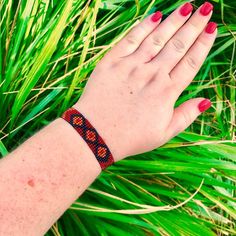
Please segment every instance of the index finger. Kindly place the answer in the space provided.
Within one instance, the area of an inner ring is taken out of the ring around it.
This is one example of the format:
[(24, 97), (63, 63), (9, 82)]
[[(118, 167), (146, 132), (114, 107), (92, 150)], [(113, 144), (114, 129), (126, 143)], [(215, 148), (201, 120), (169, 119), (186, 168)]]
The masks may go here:
[(146, 17), (143, 21), (138, 24), (122, 39), (106, 54), (106, 58), (110, 61), (108, 62), (113, 62), (122, 57), (128, 56), (129, 55), (133, 53), (139, 46), (144, 39), (158, 26), (161, 21), (162, 15), (163, 14), (159, 11), (156, 12)]

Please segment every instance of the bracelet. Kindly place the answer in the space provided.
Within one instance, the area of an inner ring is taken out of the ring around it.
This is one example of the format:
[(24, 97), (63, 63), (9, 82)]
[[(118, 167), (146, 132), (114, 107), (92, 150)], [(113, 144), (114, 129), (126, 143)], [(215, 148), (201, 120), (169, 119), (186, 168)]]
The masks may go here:
[(102, 138), (91, 124), (79, 111), (72, 107), (71, 107), (63, 113), (61, 117), (69, 123), (80, 135), (88, 145), (94, 154), (102, 169), (103, 170), (114, 163), (114, 159), (108, 147)]

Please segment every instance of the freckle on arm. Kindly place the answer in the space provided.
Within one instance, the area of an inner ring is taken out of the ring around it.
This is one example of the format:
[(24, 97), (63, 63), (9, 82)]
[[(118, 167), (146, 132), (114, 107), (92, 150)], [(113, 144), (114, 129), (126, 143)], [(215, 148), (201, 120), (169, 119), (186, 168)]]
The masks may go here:
[(35, 183), (33, 179), (29, 179), (31, 180), (28, 180), (27, 184), (31, 187), (34, 187), (35, 185)]

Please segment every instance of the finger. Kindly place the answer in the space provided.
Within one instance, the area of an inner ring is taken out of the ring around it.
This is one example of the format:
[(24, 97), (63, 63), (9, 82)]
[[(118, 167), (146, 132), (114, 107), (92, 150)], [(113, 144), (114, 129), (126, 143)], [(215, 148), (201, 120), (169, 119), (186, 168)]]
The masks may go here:
[(164, 139), (169, 140), (181, 132), (185, 130), (188, 126), (192, 124), (197, 117), (203, 112), (210, 108), (211, 104), (210, 100), (202, 98), (194, 98), (196, 99), (191, 99), (185, 102), (175, 109), (174, 112), (172, 119), (165, 133), (166, 135)]
[(139, 47), (141, 43), (158, 25), (161, 22), (162, 14), (160, 11), (158, 11), (154, 13), (145, 18), (142, 22), (136, 25), (123, 39), (119, 42), (106, 54), (106, 58), (111, 62), (115, 61), (132, 53)]
[(169, 41), (165, 46), (162, 51), (158, 54), (152, 62), (153, 63), (157, 63), (161, 62), (161, 63), (165, 68), (167, 71), (171, 71), (174, 67), (185, 54), (195, 41), (199, 35), (203, 30), (208, 22), (212, 14), (213, 5), (207, 2), (206, 2), (197, 10), (184, 26), (180, 28), (180, 29)]
[(187, 53), (171, 72), (170, 76), (173, 82), (176, 86), (174, 87), (177, 88), (177, 94), (175, 95), (179, 96), (182, 92), (191, 82), (199, 70), (204, 61), (208, 54), (213, 44), (217, 34), (217, 24), (213, 22), (210, 22), (194, 44)]
[(176, 32), (186, 21), (190, 16), (193, 8), (191, 4), (189, 3), (185, 3), (185, 4), (176, 9), (173, 13), (160, 24), (141, 44), (137, 51), (131, 55), (134, 59), (137, 58), (139, 62), (143, 63), (149, 61), (159, 53), (159, 52), (164, 46), (167, 42)]

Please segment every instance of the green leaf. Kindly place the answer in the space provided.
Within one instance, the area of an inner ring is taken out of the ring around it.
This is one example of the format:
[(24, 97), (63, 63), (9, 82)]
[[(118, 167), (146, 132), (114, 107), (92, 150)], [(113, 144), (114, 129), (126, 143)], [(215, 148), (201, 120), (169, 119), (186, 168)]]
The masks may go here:
[(61, 13), (58, 20), (57, 24), (51, 34), (48, 40), (45, 45), (42, 49), (39, 54), (36, 58), (34, 62), (33, 66), (26, 78), (17, 95), (14, 103), (12, 109), (11, 126), (11, 128), (14, 123), (14, 122), (29, 94), (31, 90), (35, 85), (44, 71), (52, 55), (55, 50), (64, 29), (66, 25), (66, 22), (72, 6), (72, 0), (68, 0), (65, 4), (64, 8)]

